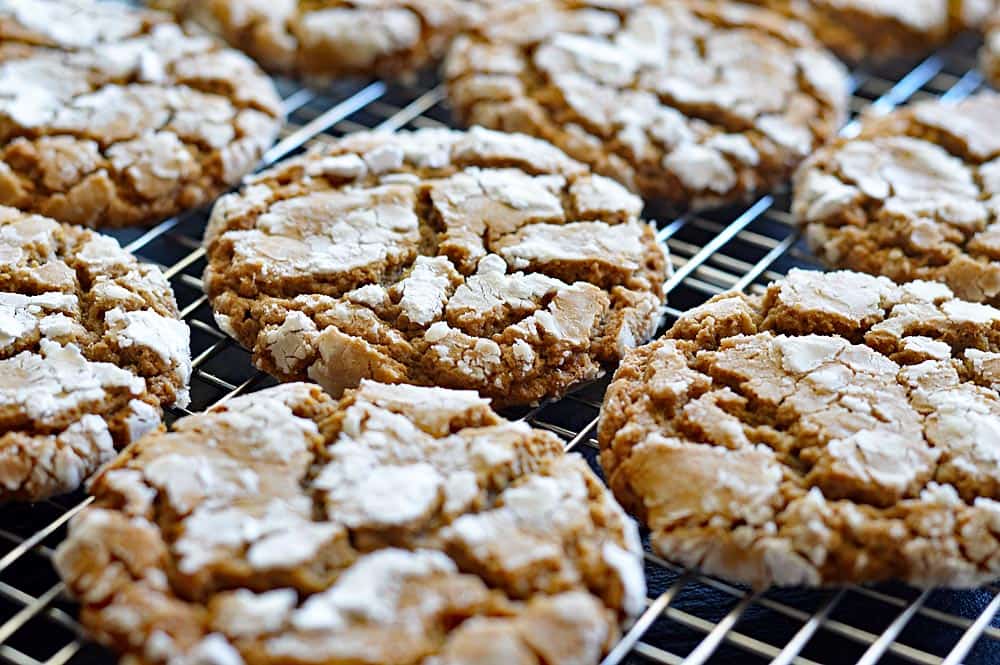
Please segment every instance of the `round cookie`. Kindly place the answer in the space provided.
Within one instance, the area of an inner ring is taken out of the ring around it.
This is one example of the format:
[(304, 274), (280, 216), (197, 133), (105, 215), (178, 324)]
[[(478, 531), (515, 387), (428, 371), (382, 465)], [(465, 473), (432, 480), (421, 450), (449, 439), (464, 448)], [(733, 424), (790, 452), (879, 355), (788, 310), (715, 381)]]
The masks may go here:
[(638, 530), (579, 455), (563, 453), (563, 443), (554, 435), (500, 418), (475, 392), (365, 382), (338, 403), (313, 384), (288, 384), (235, 399), (174, 424), (173, 432), (148, 435), (108, 466), (91, 483), (96, 503), (77, 516), (53, 560), (63, 579), (82, 605), (81, 621), (93, 636), (117, 651), (151, 665), (198, 662), (219, 665), (350, 662), (439, 665), (502, 663), (509, 665), (596, 665), (619, 635), (620, 626), (643, 610), (646, 598)]
[(854, 62), (865, 60), (883, 61), (906, 56), (919, 56), (939, 47), (962, 29), (979, 27), (992, 6), (993, 0), (746, 0), (752, 3), (762, 5), (801, 21), (810, 27), (818, 39), (844, 59)]
[(209, 202), (249, 173), (276, 136), (282, 121), (281, 102), (271, 82), (251, 60), (206, 35), (186, 33), (165, 14), (130, 8), (122, 4), (76, 0), (0, 0), (0, 203), (89, 227), (149, 224)]
[(412, 74), (439, 61), (454, 35), (481, 20), (485, 6), (516, 0), (337, 0), (321, 2), (294, 2), (290, 0), (155, 0), (154, 4), (200, 24), (250, 55), (268, 70), (325, 81), (351, 75), (395, 77)]
[(325, 145), (251, 178), (243, 191), (223, 197), (214, 208), (205, 237), (208, 262), (204, 283), (219, 326), (252, 352), (256, 366), (282, 380), (315, 380), (336, 396), (362, 379), (474, 389), (504, 405), (532, 403), (561, 394), (574, 383), (598, 377), (628, 349), (652, 337), (660, 317), (667, 260), (651, 226), (640, 220), (641, 201), (612, 180), (594, 175), (551, 145), (533, 138), (475, 128), (467, 132), (434, 129), (405, 133), (358, 133)]
[(1000, 304), (1000, 138), (995, 122), (1000, 115), (1000, 95), (987, 92), (954, 105), (939, 101), (921, 102), (880, 117), (866, 118), (857, 137), (839, 140), (822, 149), (805, 162), (796, 175), (792, 212), (797, 222), (803, 226), (809, 246), (827, 265), (888, 276), (898, 282), (920, 279), (944, 282), (962, 299)]
[(650, 527), (653, 547), (667, 558), (760, 588), (775, 585), (828, 585), (896, 579), (922, 587), (973, 587), (1000, 576), (1000, 393), (1000, 309), (956, 299), (945, 285), (928, 282), (894, 283), (886, 278), (851, 272), (822, 273), (793, 270), (784, 281), (771, 284), (764, 296), (721, 295), (682, 316), (664, 338), (634, 351), (622, 363), (604, 401), (599, 429), (602, 465), (619, 500)]
[(158, 268), (137, 261), (110, 238), (79, 227), (0, 206), (0, 503), (9, 500), (38, 500), (74, 489), (121, 448), (160, 424), (161, 405), (185, 406), (191, 365), (188, 327), (180, 320), (171, 287)]
[(804, 26), (767, 10), (734, 3), (663, 0), (614, 2), (567, 0), (525, 2), (497, 11), (479, 31), (456, 39), (446, 61), (445, 70), (452, 107), (462, 122), (535, 135), (550, 141), (603, 175), (617, 179), (644, 196), (680, 207), (701, 208), (745, 199), (782, 185), (802, 158), (837, 132), (846, 114), (848, 77), (842, 65), (817, 45)]

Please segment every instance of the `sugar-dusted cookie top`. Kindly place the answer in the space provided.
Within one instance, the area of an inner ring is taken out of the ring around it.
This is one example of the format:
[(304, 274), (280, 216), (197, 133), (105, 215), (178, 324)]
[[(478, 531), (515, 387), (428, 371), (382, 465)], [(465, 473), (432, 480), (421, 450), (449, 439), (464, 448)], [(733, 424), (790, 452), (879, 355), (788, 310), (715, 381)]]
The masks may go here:
[(979, 27), (993, 5), (993, 0), (748, 0), (753, 3), (765, 6), (801, 21), (810, 27), (818, 39), (842, 57), (850, 61), (882, 61), (919, 56), (941, 46), (963, 29)]
[(187, 386), (191, 369), (188, 327), (179, 320), (173, 292), (158, 267), (139, 263), (112, 239), (91, 231), (0, 206), (0, 499), (36, 500), (76, 489), (83, 480), (126, 445), (160, 424), (162, 405), (187, 405)]
[(313, 384), (290, 384), (238, 398), (176, 423), (172, 432), (149, 435), (101, 472), (91, 486), (97, 502), (76, 518), (54, 559), (62, 577), (83, 606), (82, 619), (90, 633), (119, 652), (152, 664), (195, 661), (218, 665), (340, 662), (449, 664), (494, 662), (515, 665), (595, 665), (617, 638), (621, 625), (644, 608), (645, 590), (637, 529), (579, 455), (565, 455), (556, 436), (496, 416), (487, 401), (470, 392), (366, 382), (338, 403)]
[(185, 210), (206, 204), (250, 172), (277, 134), (282, 116), (279, 98), (271, 82), (251, 60), (209, 36), (185, 32), (166, 15), (119, 4), (76, 0), (0, 0), (0, 203), (89, 227), (149, 224)]
[(683, 315), (664, 338), (634, 351), (621, 364), (603, 406), (599, 432), (602, 465), (619, 500), (650, 527), (653, 546), (667, 558), (751, 585), (825, 585), (898, 579), (922, 587), (944, 586), (971, 587), (995, 579), (1000, 573), (1000, 465), (1000, 309), (957, 299), (946, 286), (928, 282), (894, 283), (886, 278), (850, 272), (819, 273), (794, 270), (759, 297), (725, 294)]
[(364, 379), (474, 389), (502, 404), (525, 404), (560, 395), (575, 383), (598, 376), (627, 350), (651, 337), (659, 320), (667, 269), (664, 251), (650, 226), (640, 219), (641, 201), (615, 182), (595, 174), (548, 143), (533, 138), (475, 128), (467, 132), (434, 129), (405, 133), (361, 133), (324, 145), (252, 178), (241, 192), (222, 198), (214, 209), (205, 238), (208, 260), (204, 283), (219, 325), (253, 352), (256, 366), (284, 380), (316, 380), (335, 395)]
[(198, 23), (248, 54), (268, 70), (320, 80), (329, 80), (347, 76), (374, 76), (397, 77), (409, 75), (438, 62), (454, 35), (481, 21), (489, 6), (520, 0), (312, 0), (305, 2), (290, 0), (155, 0), (152, 4)]
[(539, 0), (512, 4), (493, 13), (482, 27), (456, 40), (444, 67), (452, 108), (463, 122), (543, 137), (603, 175), (617, 179), (644, 196), (677, 206), (698, 208), (745, 199), (780, 186), (804, 157), (838, 131), (847, 109), (847, 73), (837, 60), (818, 45), (805, 27), (774, 12), (737, 3), (665, 0), (610, 2), (570, 0)]
[(1000, 304), (1000, 135), (996, 130), (1000, 109), (1000, 94), (983, 93), (956, 104), (938, 101), (916, 103), (880, 117), (867, 117), (856, 138), (840, 139), (815, 153), (796, 174), (793, 210), (796, 221), (804, 226), (809, 245), (823, 261), (832, 266), (885, 275), (899, 282), (920, 279), (944, 282), (962, 299)]

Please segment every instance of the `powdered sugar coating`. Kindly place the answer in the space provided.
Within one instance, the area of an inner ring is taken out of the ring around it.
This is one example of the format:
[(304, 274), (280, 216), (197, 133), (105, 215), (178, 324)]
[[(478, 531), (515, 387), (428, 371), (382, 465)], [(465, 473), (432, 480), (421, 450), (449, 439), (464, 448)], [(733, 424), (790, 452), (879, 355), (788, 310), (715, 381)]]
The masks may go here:
[(991, 0), (750, 0), (801, 21), (810, 27), (819, 39), (841, 57), (854, 62), (863, 60), (882, 61), (920, 55), (942, 45), (959, 31), (969, 28), (978, 28), (993, 5)]
[(219, 319), (242, 344), (253, 351), (256, 366), (284, 380), (314, 379), (335, 396), (364, 379), (475, 389), (505, 404), (529, 403), (560, 394), (574, 382), (596, 377), (626, 349), (651, 337), (659, 318), (667, 262), (651, 228), (640, 220), (641, 201), (612, 180), (594, 175), (551, 145), (532, 138), (475, 128), (466, 132), (432, 129), (400, 134), (370, 133), (351, 135), (254, 177), (243, 192), (222, 198), (215, 207), (205, 236), (209, 262), (205, 275), (206, 290)]
[(0, 206), (0, 344), (0, 419), (5, 423), (0, 441), (0, 499), (36, 500), (74, 489), (101, 464), (111, 459), (117, 450), (159, 425), (161, 405), (186, 404), (191, 362), (187, 326), (180, 321), (170, 286), (157, 268), (139, 263), (112, 240), (83, 229)]
[(944, 285), (922, 282), (897, 285), (886, 278), (846, 272), (823, 273), (794, 270), (759, 298), (726, 293), (683, 315), (665, 337), (630, 354), (617, 373), (604, 404), (599, 432), (602, 465), (617, 496), (651, 528), (653, 545), (666, 557), (762, 588), (772, 584), (812, 586), (897, 579), (920, 586), (974, 587), (998, 576), (1000, 561), (997, 557), (1000, 480), (995, 462), (1000, 456), (1000, 397), (995, 382), (1000, 341), (1000, 309), (959, 300)]
[(3, 0), (0, 4), (0, 28), (5, 36), (0, 58), (0, 203), (43, 214), (68, 222), (97, 227), (153, 223), (180, 211), (206, 204), (249, 172), (275, 137), (281, 121), (280, 101), (272, 84), (249, 59), (203, 34), (187, 33), (165, 15), (115, 4), (101, 4), (80, 0)]
[(352, 75), (393, 77), (413, 74), (437, 61), (455, 33), (481, 20), (484, 8), (507, 0), (336, 0), (307, 4), (284, 0), (154, 0), (153, 5), (192, 19), (248, 53), (269, 70), (326, 81)]
[(944, 282), (959, 298), (996, 304), (1000, 301), (1000, 176), (1000, 144), (993, 126), (1000, 109), (1000, 95), (984, 92), (956, 105), (938, 101), (921, 102), (881, 117), (867, 117), (857, 138), (842, 139), (818, 151), (797, 172), (792, 210), (813, 250), (829, 265), (885, 275), (897, 281), (923, 280)]
[(844, 117), (847, 99), (846, 70), (813, 41), (805, 27), (771, 12), (732, 3), (686, 2), (613, 3), (542, 0), (514, 3), (491, 14), (485, 24), (455, 41), (444, 66), (452, 105), (463, 122), (545, 137), (601, 174), (618, 180), (647, 198), (660, 199), (677, 206), (699, 208), (742, 199), (778, 186), (805, 156), (837, 131)]
[[(337, 403), (316, 386), (293, 383), (236, 399), (176, 423), (173, 432), (149, 435), (101, 472), (92, 484), (97, 503), (75, 519), (54, 560), (65, 582), (85, 605), (84, 622), (99, 638), (120, 652), (161, 664), (209, 659), (222, 665), (245, 662), (327, 662), (363, 654), (370, 663), (476, 663), (485, 648), (517, 655), (508, 663), (596, 664), (617, 637), (621, 623), (637, 615), (646, 602), (637, 529), (581, 458), (562, 453), (562, 443), (551, 434), (503, 420), (476, 393), (366, 382)], [(477, 640), (488, 625), (492, 644)]]

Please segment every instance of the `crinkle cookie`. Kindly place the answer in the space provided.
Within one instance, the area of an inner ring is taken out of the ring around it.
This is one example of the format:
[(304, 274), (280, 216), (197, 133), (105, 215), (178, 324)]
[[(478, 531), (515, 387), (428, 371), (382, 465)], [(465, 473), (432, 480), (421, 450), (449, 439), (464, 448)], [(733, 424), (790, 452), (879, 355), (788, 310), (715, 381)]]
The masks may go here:
[(771, 585), (827, 585), (895, 579), (923, 587), (969, 587), (995, 580), (1000, 574), (1000, 309), (957, 299), (944, 284), (918, 281), (899, 286), (886, 278), (851, 272), (822, 273), (793, 270), (784, 281), (773, 283), (762, 297), (724, 294), (683, 315), (665, 337), (630, 354), (619, 368), (603, 406), (599, 431), (602, 465), (619, 500), (650, 527), (654, 548), (668, 558), (761, 588)]
[(997, 130), (1000, 113), (1000, 96), (989, 92), (956, 104), (934, 101), (917, 103), (881, 117), (868, 117), (857, 138), (839, 140), (814, 154), (795, 176), (793, 215), (804, 227), (809, 246), (827, 265), (885, 275), (899, 282), (920, 279), (944, 282), (962, 299), (1000, 304), (1000, 134)]
[(213, 211), (205, 237), (208, 261), (204, 282), (219, 326), (252, 352), (257, 367), (283, 380), (315, 380), (335, 396), (366, 378), (386, 382), (475, 389), (503, 405), (531, 403), (559, 395), (575, 383), (602, 375), (604, 364), (615, 363), (626, 350), (650, 338), (659, 322), (666, 269), (665, 253), (650, 225), (640, 220), (641, 201), (612, 180), (594, 175), (551, 145), (533, 138), (475, 128), (467, 132), (433, 129), (407, 133), (360, 133), (326, 144), (250, 179), (244, 191), (221, 198)]
[(112, 239), (82, 228), (0, 206), (0, 503), (7, 500), (37, 500), (72, 490), (120, 449), (160, 424), (161, 406), (187, 403), (187, 385), (191, 369), (188, 327), (180, 320), (171, 287), (158, 268), (137, 262)]
[(606, 2), (573, 0), (544, 0), (520, 3), (495, 13), (482, 29), (457, 39), (444, 65), (450, 100), (458, 118), (467, 123), (530, 134), (549, 140), (602, 175), (617, 179), (644, 196), (680, 207), (700, 208), (744, 199), (780, 186), (803, 158), (837, 131), (846, 115), (847, 73), (835, 58), (817, 45), (804, 26), (767, 10), (736, 3), (667, 0)]
[(76, 0), (0, 0), (0, 203), (89, 227), (149, 224), (212, 200), (251, 170), (274, 139), (282, 121), (280, 100), (272, 84), (252, 61), (208, 36), (185, 33), (164, 14), (129, 8), (121, 4)]
[(486, 400), (471, 392), (366, 382), (338, 403), (313, 384), (288, 384), (242, 397), (174, 423), (173, 432), (148, 435), (100, 472), (91, 485), (96, 502), (75, 518), (55, 557), (56, 568), (82, 606), (81, 620), (92, 636), (126, 656), (125, 663), (227, 665), (366, 663), (442, 665), (501, 663), (505, 665), (595, 665), (619, 635), (620, 627), (644, 608), (646, 598), (638, 530), (580, 456), (563, 454), (562, 442), (552, 434), (499, 418)]
[(882, 61), (900, 57), (920, 55), (942, 45), (962, 29), (978, 27), (986, 17), (995, 0), (746, 0), (755, 4), (763, 5), (801, 21), (810, 27), (818, 39), (843, 58), (856, 62), (864, 59)]
[(1000, 87), (1000, 4), (987, 22), (985, 28), (984, 45), (980, 52), (980, 66), (989, 82), (995, 87)]
[(438, 61), (454, 36), (480, 20), (487, 6), (515, 0), (312, 0), (306, 3), (287, 0), (154, 0), (154, 5), (196, 22), (252, 56), (268, 70), (323, 80), (353, 75), (397, 77), (414, 73)]

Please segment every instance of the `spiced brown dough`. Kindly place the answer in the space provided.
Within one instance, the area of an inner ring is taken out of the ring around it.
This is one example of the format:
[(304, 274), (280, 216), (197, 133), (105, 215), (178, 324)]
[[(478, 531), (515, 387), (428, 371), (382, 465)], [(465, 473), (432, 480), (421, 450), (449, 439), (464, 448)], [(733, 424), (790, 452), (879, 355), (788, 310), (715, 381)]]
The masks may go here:
[(847, 73), (841, 64), (815, 42), (806, 27), (773, 12), (739, 3), (666, 0), (609, 3), (574, 0), (541, 0), (514, 4), (494, 12), (484, 26), (454, 41), (444, 68), (451, 105), (460, 121), (507, 131), (522, 132), (546, 139), (603, 175), (617, 179), (645, 197), (685, 208), (702, 208), (746, 199), (781, 186), (804, 157), (838, 131), (847, 110)]
[(995, 88), (1000, 87), (1000, 4), (991, 16), (984, 27), (984, 44), (980, 52), (980, 66), (990, 84)]
[(971, 587), (994, 580), (1000, 573), (1000, 375), (1000, 309), (958, 299), (942, 284), (918, 281), (898, 286), (886, 278), (851, 272), (822, 273), (793, 270), (784, 280), (771, 284), (764, 295), (723, 294), (683, 315), (663, 339), (635, 350), (620, 365), (603, 404), (599, 433), (602, 466), (619, 501), (649, 526), (653, 547), (666, 558), (760, 588), (772, 585), (829, 585), (897, 579), (921, 587)]
[(596, 175), (549, 144), (529, 137), (475, 128), (467, 132), (432, 129), (400, 133), (360, 133), (324, 145), (251, 178), (243, 191), (222, 198), (213, 211), (205, 239), (208, 261), (204, 283), (219, 326), (252, 352), (256, 366), (283, 380), (315, 380), (336, 396), (362, 379), (474, 389), (504, 405), (525, 404), (560, 395), (576, 383), (598, 377), (628, 349), (652, 337), (660, 317), (667, 258), (651, 227), (640, 219), (641, 201), (615, 182)]
[(838, 140), (814, 154), (796, 174), (792, 211), (813, 251), (830, 266), (886, 275), (897, 282), (920, 279), (944, 282), (962, 299), (1000, 304), (1000, 135), (996, 131), (1000, 108), (1000, 94), (983, 93), (956, 104), (938, 101), (920, 102), (885, 115), (865, 118), (858, 137)]
[(338, 403), (313, 384), (289, 384), (238, 398), (174, 424), (173, 431), (147, 436), (99, 473), (91, 487), (96, 502), (75, 518), (53, 561), (81, 608), (81, 620), (91, 635), (126, 657), (122, 662), (219, 665), (366, 663), (441, 665), (500, 663), (507, 665), (596, 665), (619, 635), (621, 626), (645, 607), (645, 589), (637, 529), (580, 456), (565, 454), (555, 435), (502, 419), (475, 393), (366, 382)]
[(454, 35), (481, 21), (488, 7), (518, 0), (311, 0), (304, 2), (289, 0), (155, 0), (153, 4), (199, 24), (248, 54), (270, 71), (305, 77), (310, 80), (327, 81), (347, 76), (377, 76), (396, 78), (409, 76), (438, 62)]
[(841, 57), (852, 62), (866, 60), (878, 62), (900, 58), (921, 56), (943, 45), (963, 29), (979, 29), (993, 6), (995, 0), (747, 0), (752, 3), (765, 6), (804, 23), (810, 27), (818, 39)]
[(162, 406), (186, 406), (191, 364), (188, 327), (179, 318), (172, 288), (157, 267), (141, 263), (120, 248), (114, 238), (0, 205), (0, 503), (9, 500), (37, 500), (76, 489), (82, 481), (126, 445), (160, 425)]
[(0, 203), (79, 225), (113, 227), (154, 223), (185, 210), (206, 204), (250, 172), (278, 133), (282, 114), (280, 100), (271, 82), (251, 60), (204, 34), (185, 32), (165, 14), (132, 8), (118, 3), (83, 0), (0, 0)]

